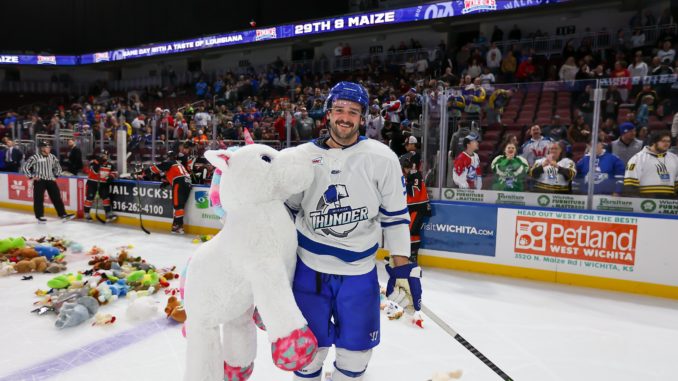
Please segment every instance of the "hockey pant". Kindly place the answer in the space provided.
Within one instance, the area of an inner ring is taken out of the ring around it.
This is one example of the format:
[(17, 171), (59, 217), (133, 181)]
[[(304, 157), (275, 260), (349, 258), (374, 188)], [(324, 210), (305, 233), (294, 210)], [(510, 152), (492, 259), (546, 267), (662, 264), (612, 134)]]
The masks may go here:
[(106, 182), (99, 182), (91, 180), (87, 180), (85, 189), (86, 193), (84, 204), (84, 211), (85, 215), (89, 214), (98, 190), (99, 197), (104, 207), (105, 212), (107, 216), (111, 214), (110, 185)]
[(420, 234), (423, 225), (424, 215), (421, 211), (415, 210), (411, 210), (410, 213), (410, 227), (409, 225), (410, 232), (411, 250), (410, 259), (413, 263), (417, 263), (418, 253), (421, 241)]
[(173, 226), (183, 227), (184, 208), (187, 201), (190, 195), (191, 187), (190, 181), (187, 178), (183, 177), (174, 181), (172, 188), (173, 216)]

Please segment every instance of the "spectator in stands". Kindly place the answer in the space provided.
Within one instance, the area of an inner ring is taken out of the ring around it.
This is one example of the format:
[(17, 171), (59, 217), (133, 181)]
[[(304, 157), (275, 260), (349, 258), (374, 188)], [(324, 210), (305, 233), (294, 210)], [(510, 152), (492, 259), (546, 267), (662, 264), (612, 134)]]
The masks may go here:
[(416, 70), (417, 74), (422, 75), (424, 75), (427, 71), (429, 67), (429, 61), (428, 63), (427, 53), (421, 53), (420, 55), (419, 53), (419, 58), (416, 62)]
[(71, 138), (67, 140), (67, 144), (69, 149), (67, 156), (63, 159), (62, 163), (62, 167), (71, 175), (78, 175), (82, 171), (83, 167), (83, 161), (81, 149), (77, 146), (75, 140)]
[(571, 144), (580, 143), (584, 143), (588, 141), (591, 135), (591, 129), (589, 125), (585, 121), (583, 115), (576, 116), (576, 118), (574, 123), (569, 127), (568, 132), (568, 140)]
[(515, 81), (515, 75), (517, 68), (517, 61), (515, 55), (510, 49), (502, 60), (501, 67), (501, 72), (503, 77), (502, 81), (507, 83), (511, 83)]
[(371, 139), (375, 139), (381, 141), (382, 139), (381, 131), (384, 125), (384, 117), (381, 115), (379, 106), (375, 104), (370, 106), (370, 110), (365, 122), (366, 124), (366, 137)]
[(668, 151), (672, 143), (669, 131), (664, 130), (660, 131), (655, 131), (651, 134), (649, 145), (632, 157), (627, 164), (624, 182), (624, 190), (627, 195), (655, 198), (675, 198), (678, 185), (678, 156)]
[(489, 67), (484, 67), (483, 69), (483, 73), (479, 76), (480, 81), (480, 85), (487, 91), (485, 92), (492, 92), (493, 88), (493, 84), (497, 81), (496, 80), (495, 76)]
[(511, 40), (521, 40), (522, 36), (522, 32), (521, 31), (518, 27), (517, 24), (514, 24), (513, 28), (509, 31), (508, 35), (508, 39)]
[(663, 59), (669, 59), (669, 62), (675, 61), (675, 57), (676, 53), (672, 46), (672, 42), (669, 40), (665, 40), (662, 45), (662, 49), (657, 52), (656, 57), (658, 57), (660, 62), (665, 60)]
[(393, 152), (399, 157), (406, 153), (404, 146), (405, 140), (400, 127), (398, 123), (391, 121), (385, 121), (384, 127), (381, 131), (383, 141), (390, 147)]
[(604, 102), (601, 106), (603, 111), (603, 119), (611, 118), (615, 120), (617, 119), (618, 111), (620, 104), (623, 102), (621, 93), (620, 92), (615, 85), (610, 85), (606, 93)]
[[(594, 185), (594, 194), (603, 194), (607, 195), (620, 196), (622, 192), (624, 180), (625, 164), (619, 157), (605, 150), (603, 142), (597, 141), (596, 158), (593, 177)], [(588, 194), (589, 175), (588, 177), (591, 156), (590, 151), (592, 139), (592, 134), (587, 146), (588, 153), (577, 162), (576, 167), (577, 174), (573, 185), (575, 193)]]
[(467, 114), (467, 119), (475, 122), (479, 125), (480, 123), (482, 110), (486, 99), (486, 91), (481, 85), (480, 78), (475, 78), (472, 84), (466, 86), (462, 91), (462, 93), (466, 101), (466, 106), (465, 110)]
[(576, 65), (574, 56), (569, 56), (561, 67), (559, 71), (559, 79), (565, 81), (571, 81), (575, 80), (576, 75), (579, 69)]
[(238, 130), (235, 127), (233, 122), (228, 120), (222, 134), (223, 139), (228, 140), (237, 140), (239, 136)]
[(466, 75), (470, 76), (473, 79), (477, 78), (482, 72), (482, 68), (478, 60), (474, 58), (472, 58), (468, 67), (465, 72), (465, 76)]
[(488, 106), (487, 120), (488, 124), (501, 124), (501, 117), (504, 111), (504, 108), (508, 103), (513, 94), (512, 90), (497, 89), (492, 92), (490, 97)]
[(644, 47), (645, 45), (646, 36), (641, 28), (635, 28), (631, 37), (631, 42), (632, 46), (634, 49), (638, 49)]
[(296, 128), (298, 135), (300, 141), (308, 141), (314, 138), (313, 136), (315, 124), (312, 118), (309, 117), (307, 110), (304, 106), (300, 108), (301, 113), (300, 117), (296, 121)]
[(525, 178), (527, 175), (529, 168), (527, 161), (522, 157), (517, 155), (517, 144), (512, 142), (506, 142), (502, 148), (503, 154), (495, 157), (491, 164), (491, 169), (494, 174), (494, 178), (492, 186), (492, 190), (505, 191), (523, 191)]
[(4, 153), (5, 157), (4, 162), (5, 162), (5, 166), (4, 170), (8, 172), (18, 172), (21, 168), (22, 163), (24, 159), (24, 154), (20, 148), (16, 147), (13, 140), (8, 137), (5, 142), (6, 147), (7, 147)]
[(516, 74), (516, 79), (520, 82), (530, 82), (535, 80), (536, 68), (533, 62), (533, 56), (528, 56), (526, 60), (521, 63), (518, 67)]
[(564, 141), (569, 144), (568, 141), (568, 126), (562, 123), (560, 116), (556, 114), (552, 117), (551, 124), (543, 126), (542, 132), (543, 136), (544, 136), (552, 141), (556, 142), (560, 141)]
[(454, 161), (453, 176), (453, 180), (457, 187), (461, 189), (482, 189), (482, 184), (480, 162), (478, 154), (475, 152), (479, 149), (478, 136), (473, 134), (467, 136), (463, 138), (464, 151), (457, 156)]
[(486, 65), (490, 70), (493, 74), (498, 74), (500, 67), (502, 59), (502, 54), (497, 46), (496, 42), (493, 42), (490, 48), (486, 54)]
[(576, 99), (575, 106), (578, 111), (583, 115), (585, 121), (588, 125), (592, 124), (594, 104), (591, 98), (592, 96), (593, 90), (591, 85), (586, 85), (585, 90), (581, 93), (580, 93)]
[(678, 136), (678, 112), (676, 113), (675, 113), (672, 121), (671, 132), (672, 139), (673, 138), (677, 138)]
[(535, 181), (534, 190), (538, 192), (549, 193), (570, 193), (571, 189), (571, 183), (576, 174), (575, 163), (570, 159), (565, 156), (565, 147), (563, 143), (559, 143), (551, 142), (548, 148), (548, 154), (537, 160), (531, 168), (529, 174)]
[(200, 99), (204, 99), (206, 96), (208, 92), (208, 88), (209, 86), (206, 81), (202, 78), (195, 84), (195, 92), (196, 96)]
[(626, 35), (625, 30), (620, 28), (617, 32), (616, 40), (614, 45), (614, 49), (618, 51), (623, 52), (625, 55), (631, 48), (631, 43)]
[(451, 66), (446, 67), (446, 68), (441, 80), (448, 84), (450, 86), (454, 86), (458, 84), (459, 82), (459, 78), (454, 74), (453, 69)]
[(463, 45), (456, 54), (455, 59), (456, 59), (457, 67), (460, 73), (464, 73), (468, 65), (469, 60), (471, 56), (470, 44), (468, 43)]
[(642, 51), (636, 51), (633, 63), (629, 65), (628, 69), (632, 77), (646, 77), (649, 71), (647, 64), (643, 60)]
[[(614, 65), (614, 69), (609, 76), (612, 78), (626, 78), (631, 77), (631, 73), (628, 69), (624, 67), (624, 62), (617, 60)], [(631, 80), (627, 79), (628, 80), (620, 80), (625, 82), (618, 87), (622, 100), (622, 101), (626, 101), (628, 98), (628, 91), (631, 90), (631, 84), (632, 84)]]
[(640, 109), (641, 105), (646, 104), (648, 105), (648, 110), (649, 115), (655, 115), (656, 109), (658, 102), (658, 94), (654, 90), (650, 84), (642, 84), (642, 90), (636, 95), (635, 102), (635, 108)]
[(616, 125), (616, 117), (614, 118), (606, 118), (600, 126), (599, 131), (600, 134), (598, 139), (606, 143), (610, 143), (617, 138), (619, 129)]
[(624, 163), (628, 163), (631, 157), (642, 150), (643, 146), (642, 141), (636, 139), (636, 128), (634, 124), (626, 121), (619, 126), (619, 133), (620, 137), (611, 144), (611, 149), (612, 153), (620, 158)]
[(546, 156), (548, 150), (548, 146), (552, 143), (549, 138), (542, 136), (541, 126), (537, 125), (533, 125), (530, 129), (530, 138), (525, 142), (521, 148), (521, 154), (527, 161), (530, 166), (533, 166), (536, 161)]

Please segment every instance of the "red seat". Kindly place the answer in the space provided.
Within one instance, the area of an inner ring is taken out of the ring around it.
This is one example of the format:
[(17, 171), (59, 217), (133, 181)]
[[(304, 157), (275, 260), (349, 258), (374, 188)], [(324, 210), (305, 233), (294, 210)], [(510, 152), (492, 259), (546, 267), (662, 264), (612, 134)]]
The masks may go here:
[(502, 131), (497, 130), (493, 130), (491, 131), (487, 131), (483, 134), (483, 138), (484, 140), (493, 141), (498, 141), (502, 133)]
[(479, 150), (484, 151), (492, 151), (496, 148), (497, 144), (497, 140), (490, 140), (484, 139), (479, 145)]

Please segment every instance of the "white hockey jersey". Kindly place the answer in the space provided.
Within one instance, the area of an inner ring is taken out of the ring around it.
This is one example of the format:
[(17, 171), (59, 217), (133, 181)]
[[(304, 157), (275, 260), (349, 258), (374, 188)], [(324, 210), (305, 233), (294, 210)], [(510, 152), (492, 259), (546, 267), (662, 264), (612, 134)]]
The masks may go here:
[(625, 175), (624, 184), (628, 189), (637, 190), (641, 196), (650, 197), (674, 197), (678, 188), (678, 156), (670, 152), (659, 154), (653, 153), (647, 146), (645, 148), (633, 156), (627, 164)]
[(296, 215), (295, 220), (298, 236), (298, 255), (307, 266), (319, 272), (342, 275), (360, 275), (371, 271), (375, 265), (375, 255), (384, 232), (384, 246), (393, 255), (410, 256), (409, 231), (409, 215), (406, 202), (406, 188), (398, 158), (387, 146), (375, 140), (361, 137), (356, 144), (343, 149), (330, 149), (321, 138), (293, 149), (302, 150), (313, 163), (315, 177), (312, 186), (306, 191), (287, 200), (286, 205)]

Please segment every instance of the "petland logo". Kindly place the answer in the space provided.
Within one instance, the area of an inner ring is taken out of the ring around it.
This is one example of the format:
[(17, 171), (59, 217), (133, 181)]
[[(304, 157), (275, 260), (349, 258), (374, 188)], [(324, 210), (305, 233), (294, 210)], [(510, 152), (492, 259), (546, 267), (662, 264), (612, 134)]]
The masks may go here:
[(195, 204), (198, 209), (208, 209), (209, 207), (209, 203), (208, 192), (206, 191), (196, 191), (194, 195), (195, 200)]
[(461, 14), (466, 14), (475, 12), (486, 11), (494, 11), (497, 9), (496, 0), (464, 0), (464, 7)]
[(267, 40), (272, 39), (276, 39), (277, 37), (277, 32), (275, 27), (270, 28), (262, 29), (257, 29), (256, 32), (255, 41)]
[(103, 52), (101, 53), (95, 53), (94, 56), (94, 63), (105, 62), (111, 61), (110, 60), (110, 56), (109, 52)]
[(39, 56), (41, 55), (37, 56), (37, 61), (38, 65), (47, 64), (55, 65), (57, 64), (56, 57), (54, 56)]
[(563, 220), (559, 219), (518, 216), (516, 220), (516, 229), (514, 245), (515, 253), (591, 261), (633, 266), (635, 261), (637, 226), (633, 224), (607, 223), (587, 221)]

